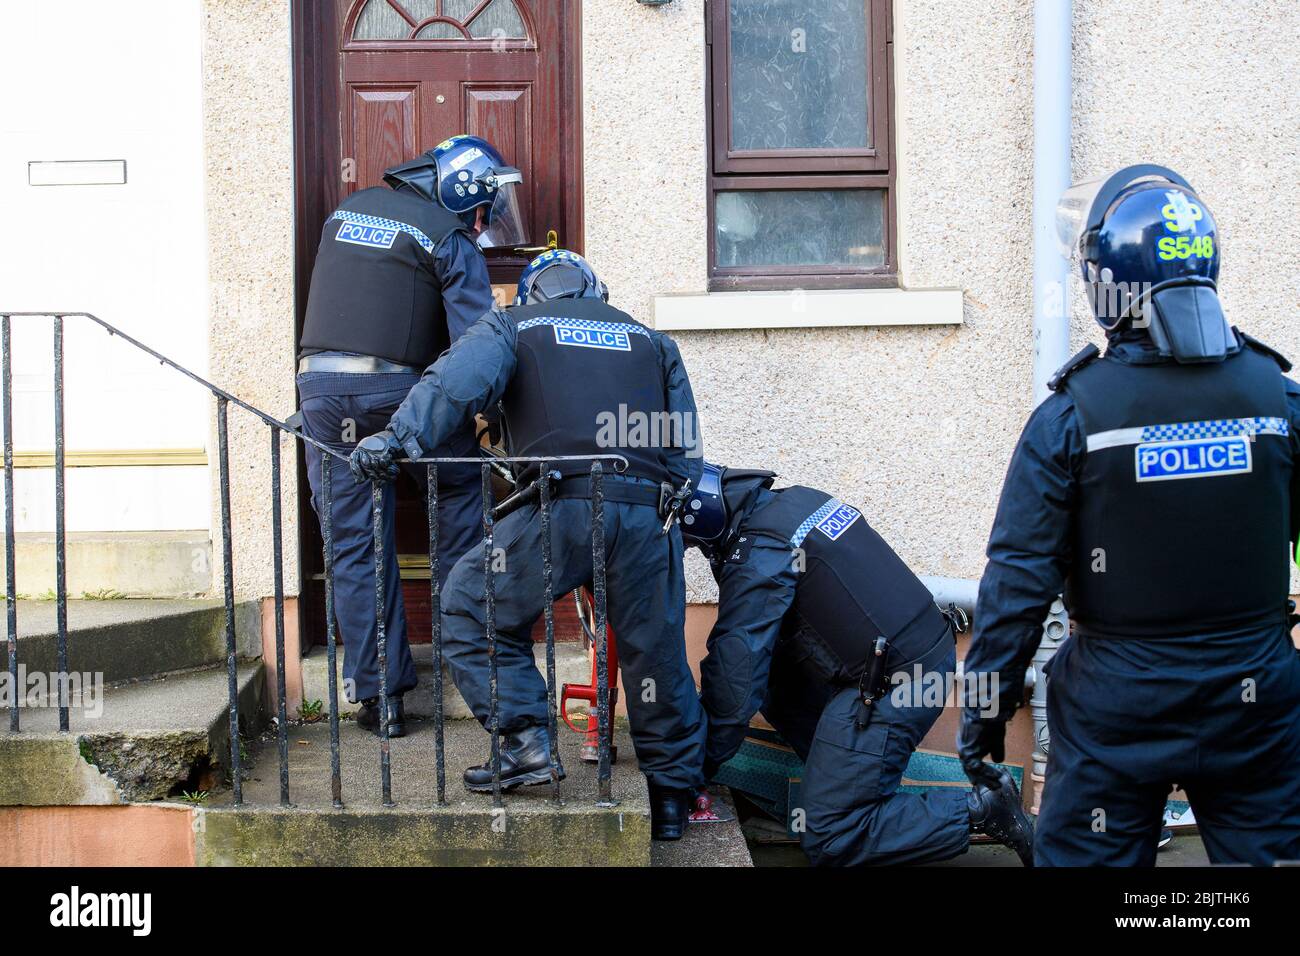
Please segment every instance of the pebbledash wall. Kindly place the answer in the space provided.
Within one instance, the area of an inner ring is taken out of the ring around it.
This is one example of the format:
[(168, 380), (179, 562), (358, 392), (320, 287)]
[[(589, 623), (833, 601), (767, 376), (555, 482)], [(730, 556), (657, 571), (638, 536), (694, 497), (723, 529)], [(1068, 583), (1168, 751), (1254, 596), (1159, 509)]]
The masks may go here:
[[(291, 414), (296, 406), (294, 344), (293, 128), (289, 4), (283, 0), (202, 0), (206, 208), (209, 249), (209, 338), (211, 380), (265, 411), (281, 417)], [(267, 427), (241, 410), (230, 410), (231, 505), (235, 550), (234, 581), (240, 598), (262, 597), (273, 593), (270, 505), (270, 439)], [(295, 468), (292, 445), (282, 445), (285, 466), (284, 521), (286, 593), (298, 593)], [(210, 437), (213, 516), (214, 589), (220, 592), (220, 502), (217, 488), (215, 425)]]
[[(919, 573), (977, 577), (1007, 460), (1031, 407), (1032, 9), (1029, 0), (896, 0), (893, 14), (901, 291), (862, 300), (860, 327), (674, 331), (692, 374), (708, 458), (737, 466), (774, 468), (786, 481), (813, 484), (862, 505), (869, 519)], [(1163, 162), (1186, 174), (1213, 208), (1225, 237), (1222, 291), (1231, 320), (1283, 351), (1300, 355), (1300, 282), (1291, 252), (1300, 246), (1300, 193), (1294, 188), (1300, 101), (1292, 78), (1300, 72), (1300, 7), (1282, 2), (1149, 0), (1138, 17), (1121, 0), (1074, 0), (1074, 170), (1076, 180), (1137, 160)], [(628, 0), (587, 0), (583, 5), (583, 94), (587, 254), (612, 289), (612, 301), (645, 322), (676, 313), (683, 295), (704, 295), (707, 276), (704, 0), (647, 7)], [(292, 126), (288, 12), (283, 0), (204, 0), (204, 113), (209, 254), (211, 371), (214, 379), (274, 413), (292, 410)], [(233, 507), (241, 594), (264, 595), (271, 591), (266, 431), (232, 412)], [(960, 307), (937, 317), (956, 324), (872, 327), (885, 316), (935, 316), (915, 291), (960, 289)], [(691, 600), (706, 602), (715, 596), (701, 562), (691, 562)], [(733, 296), (705, 299), (704, 309), (743, 317), (749, 305)], [(1088, 319), (1075, 308), (1071, 348), (1098, 338)], [(811, 292), (790, 323), (806, 322), (818, 305)], [(285, 504), (286, 534), (292, 541), (294, 509)]]

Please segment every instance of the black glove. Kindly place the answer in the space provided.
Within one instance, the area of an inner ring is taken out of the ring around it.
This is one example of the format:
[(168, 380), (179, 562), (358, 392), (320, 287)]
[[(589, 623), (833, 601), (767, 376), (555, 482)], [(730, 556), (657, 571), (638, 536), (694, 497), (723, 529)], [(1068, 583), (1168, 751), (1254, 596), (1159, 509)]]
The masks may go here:
[(997, 771), (992, 765), (984, 762), (984, 757), (989, 756), (994, 762), (1001, 763), (1005, 758), (1005, 720), (980, 718), (975, 710), (963, 709), (958, 738), (958, 750), (963, 768), (973, 785), (999, 790), (1002, 784)]
[(349, 459), (349, 467), (357, 483), (376, 480), (381, 481), (391, 481), (397, 477), (399, 469), (394, 459), (404, 451), (391, 431), (385, 430), (367, 437), (356, 446)]

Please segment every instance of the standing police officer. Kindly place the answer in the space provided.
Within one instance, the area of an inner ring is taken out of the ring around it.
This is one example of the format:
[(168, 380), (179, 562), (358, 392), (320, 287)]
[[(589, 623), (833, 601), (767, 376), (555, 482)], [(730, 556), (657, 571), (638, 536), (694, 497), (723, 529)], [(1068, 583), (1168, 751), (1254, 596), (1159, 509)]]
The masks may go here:
[(1296, 497), (1300, 387), (1282, 375), (1291, 365), (1278, 354), (1228, 325), (1218, 300), (1219, 237), (1211, 214), (1184, 179), (1162, 166), (1136, 166), (1066, 192), (1058, 216), (1064, 247), (1079, 254), (1091, 305), (1109, 340), (1104, 357), (1091, 344), (1056, 374), (1052, 394), (1033, 412), (1012, 459), (989, 544), (967, 677), (998, 677), (1002, 698), (995, 718), (966, 709), (959, 744), (971, 780), (993, 784), (984, 756), (1001, 759), (1005, 722), (1020, 702), (1026, 668), (1039, 641), (1042, 619), (1063, 585), (1075, 628), (1048, 666), (1050, 750), (1036, 844), (1037, 862), (1047, 865), (1153, 865), (1167, 795), (1175, 784), (1187, 791), (1211, 862), (1263, 864), (1300, 857), (1300, 660), (1288, 634), (1289, 551), (1297, 533)]
[[(385, 173), (386, 185), (351, 194), (326, 222), (313, 275), (301, 343), (298, 383), (305, 430), (311, 437), (345, 454), (355, 446), (356, 437), (382, 427), (415, 383), (421, 371), (494, 304), (482, 248), (512, 245), (524, 239), (516, 189), (522, 178), (486, 141), (463, 135)], [(337, 468), (332, 482), (336, 609), (345, 649), (345, 689), (349, 700), (363, 702), (357, 724), (379, 734), (379, 679), (376, 642), (371, 494)], [(394, 533), (395, 496), (389, 488), (383, 502), (385, 549), (390, 737), (403, 735), (402, 694), (416, 686), (416, 673), (407, 642)], [(482, 498), (476, 468), (440, 470), (440, 567), (449, 568), (476, 540)], [(472, 421), (444, 436), (438, 455), (472, 456), (476, 445)], [(305, 446), (314, 508), (321, 509), (320, 451)], [(424, 469), (410, 469), (419, 484), (426, 480)]]
[[(361, 442), (351, 460), (358, 479), (385, 477), (403, 452), (413, 459), (436, 449), (476, 414), (499, 406), (507, 448), (519, 458), (622, 454), (628, 461), (627, 473), (607, 475), (604, 486), (609, 613), (625, 684), (638, 690), (628, 696), (629, 717), (638, 763), (650, 786), (654, 838), (679, 839), (694, 790), (703, 784), (704, 718), (684, 648), (685, 593), (680, 529), (670, 522), (675, 491), (697, 481), (702, 467), (695, 426), (696, 406), (676, 344), (605, 303), (608, 293), (582, 257), (558, 249), (536, 259), (521, 276), (516, 307), (484, 316), (427, 372), (393, 416), (388, 429)], [(544, 608), (540, 515), (535, 499), (502, 519), (495, 528), (505, 567), (496, 576), (495, 613), (503, 789), (551, 781), (546, 687), (534, 663), (531, 627)], [(458, 562), (447, 582), (443, 607), (444, 649), (457, 686), (480, 723), (489, 721), (488, 657), (484, 637), (484, 583), (480, 559), (471, 553)], [(552, 523), (553, 588), (558, 595), (590, 582), (592, 573), (590, 461), (554, 461)], [(487, 764), (465, 771), (465, 786), (478, 793), (492, 789), (492, 768)], [(610, 419), (675, 425), (667, 432), (653, 425), (621, 441)]]
[(760, 710), (804, 761), (801, 846), (815, 865), (907, 864), (943, 860), (966, 852), (971, 832), (986, 833), (1015, 849), (1027, 866), (1032, 864), (1032, 830), (1012, 777), (1002, 770), (999, 787), (905, 793), (898, 789), (911, 754), (941, 713), (955, 667), (953, 621), (938, 609), (931, 594), (856, 509), (823, 492), (800, 486), (772, 490), (772, 472), (729, 470), (706, 463), (702, 480), (683, 515), (685, 541), (706, 553), (719, 586), (719, 613), (702, 667), (702, 699), (709, 719), (705, 769), (709, 777), (740, 748), (753, 715)]

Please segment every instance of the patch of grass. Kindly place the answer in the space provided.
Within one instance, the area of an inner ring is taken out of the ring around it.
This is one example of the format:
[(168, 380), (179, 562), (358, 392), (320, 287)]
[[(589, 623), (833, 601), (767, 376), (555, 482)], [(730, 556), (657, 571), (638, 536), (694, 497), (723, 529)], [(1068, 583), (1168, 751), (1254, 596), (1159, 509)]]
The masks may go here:
[(194, 805), (200, 805), (204, 803), (208, 800), (210, 795), (209, 791), (203, 790), (197, 791), (184, 791), (176, 798), (181, 802), (188, 803)]
[(54, 601), (58, 598), (55, 589), (51, 588), (36, 597), (36, 600), (41, 601)]
[(317, 722), (323, 718), (323, 701), (317, 700), (308, 701), (304, 700), (300, 705), (298, 715), (300, 720), (305, 723), (312, 723)]
[(82, 599), (90, 601), (108, 601), (125, 599), (126, 595), (119, 591), (109, 588), (103, 588), (95, 591), (82, 592)]

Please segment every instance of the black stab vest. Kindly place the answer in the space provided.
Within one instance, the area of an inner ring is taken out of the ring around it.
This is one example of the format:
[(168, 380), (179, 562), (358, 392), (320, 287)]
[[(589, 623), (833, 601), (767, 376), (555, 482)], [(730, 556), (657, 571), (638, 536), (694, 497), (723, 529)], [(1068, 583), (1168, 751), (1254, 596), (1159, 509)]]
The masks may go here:
[(1217, 364), (1132, 365), (1104, 357), (1073, 373), (1064, 384), (1075, 404), (1088, 445), (1079, 486), (1066, 598), (1069, 611), (1083, 633), (1106, 637), (1165, 637), (1284, 621), (1289, 584), (1291, 445), (1283, 377), (1275, 360), (1249, 346)]
[[(502, 402), (508, 446), (515, 456), (589, 455), (620, 454), (629, 460), (628, 475), (660, 481), (669, 480), (665, 446), (695, 427), (694, 421), (677, 423), (667, 412), (667, 387), (659, 351), (649, 329), (599, 299), (560, 299), (506, 310), (517, 324), (517, 368)], [(557, 463), (555, 467), (566, 475), (589, 472), (590, 462)]]
[(859, 511), (816, 489), (795, 486), (773, 491), (774, 498), (758, 507), (743, 523), (740, 534), (771, 537), (790, 547), (799, 577), (795, 600), (782, 631), (796, 640), (816, 671), (839, 684), (855, 681), (864, 670), (876, 638), (883, 635), (892, 642), (889, 666), (896, 666), (928, 651), (948, 626), (936, 606), (930, 591), (873, 529)]
[(325, 224), (312, 278), (300, 348), (302, 356), (324, 351), (340, 351), (378, 357), (421, 368), (430, 364), (450, 345), (440, 281), (434, 270), (434, 250), (452, 232), (465, 230), (464, 224), (447, 210), (410, 192), (378, 187), (358, 191), (347, 198)]

